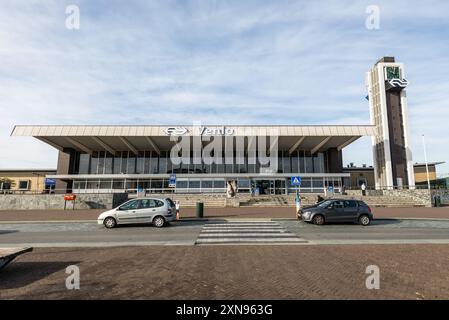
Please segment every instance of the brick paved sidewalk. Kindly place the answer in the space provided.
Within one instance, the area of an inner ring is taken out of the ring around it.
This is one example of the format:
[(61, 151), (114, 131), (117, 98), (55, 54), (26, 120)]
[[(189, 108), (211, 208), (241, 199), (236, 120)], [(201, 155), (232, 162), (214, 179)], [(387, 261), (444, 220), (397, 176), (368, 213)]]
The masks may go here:
[[(66, 210), (18, 210), (16, 211), (0, 211), (0, 221), (30, 221), (43, 220), (47, 221), (52, 220), (96, 220), (99, 214), (106, 210)], [(287, 207), (269, 208), (258, 208), (252, 207), (246, 208), (242, 207), (240, 208), (205, 208), (205, 217), (244, 218), (295, 218), (295, 209)], [(449, 219), (449, 207), (429, 208), (373, 208), (375, 218), (426, 218)], [(195, 208), (181, 208), (181, 218), (195, 217)]]
[[(377, 299), (449, 299), (449, 245), (350, 245), (324, 246), (247, 246), (165, 247), (161, 246), (81, 249), (75, 248), (61, 248), (37, 249), (32, 253), (20, 257), (0, 274), (0, 299), (93, 299), (132, 299), (136, 298), (159, 299)], [(70, 291), (65, 288), (65, 268), (72, 263), (80, 267), (81, 289)], [(373, 264), (380, 268), (380, 290), (368, 290), (365, 286), (367, 266)]]

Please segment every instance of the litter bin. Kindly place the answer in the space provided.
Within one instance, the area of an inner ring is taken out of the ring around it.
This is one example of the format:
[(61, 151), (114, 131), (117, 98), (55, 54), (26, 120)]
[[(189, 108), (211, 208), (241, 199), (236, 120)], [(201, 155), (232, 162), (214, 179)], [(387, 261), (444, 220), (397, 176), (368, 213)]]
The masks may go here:
[(196, 205), (196, 214), (197, 218), (203, 218), (204, 214), (204, 203), (202, 202), (197, 202)]

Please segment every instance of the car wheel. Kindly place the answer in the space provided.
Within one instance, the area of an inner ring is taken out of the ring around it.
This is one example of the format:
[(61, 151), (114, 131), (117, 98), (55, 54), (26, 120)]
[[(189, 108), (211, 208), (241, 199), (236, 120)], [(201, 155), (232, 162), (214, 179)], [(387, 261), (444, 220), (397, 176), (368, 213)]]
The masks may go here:
[(363, 226), (367, 226), (369, 225), (371, 221), (369, 217), (367, 215), (363, 215), (359, 217), (359, 224)]
[(106, 218), (105, 218), (103, 223), (105, 227), (109, 229), (113, 228), (117, 225), (116, 220), (112, 217), (108, 217)]
[(165, 219), (161, 216), (156, 216), (153, 220), (153, 225), (156, 227), (160, 228), (164, 226), (165, 224)]
[(313, 219), (312, 218), (313, 224), (318, 225), (323, 225), (325, 221), (323, 216), (321, 215), (315, 215)]

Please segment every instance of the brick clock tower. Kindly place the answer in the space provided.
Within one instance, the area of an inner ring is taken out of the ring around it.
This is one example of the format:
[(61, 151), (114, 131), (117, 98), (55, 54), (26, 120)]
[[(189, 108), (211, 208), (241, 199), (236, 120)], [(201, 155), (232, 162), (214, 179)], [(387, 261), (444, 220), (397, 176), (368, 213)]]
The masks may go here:
[(376, 130), (376, 135), (372, 137), (374, 168), (376, 189), (385, 188), (398, 188), (405, 187), (414, 188), (415, 184), (408, 122), (408, 118), (406, 89), (408, 82), (405, 77), (405, 73), (404, 64), (395, 62), (395, 57), (384, 57), (377, 62), (371, 70), (367, 73), (366, 81), (370, 111), (371, 124), (375, 126)]

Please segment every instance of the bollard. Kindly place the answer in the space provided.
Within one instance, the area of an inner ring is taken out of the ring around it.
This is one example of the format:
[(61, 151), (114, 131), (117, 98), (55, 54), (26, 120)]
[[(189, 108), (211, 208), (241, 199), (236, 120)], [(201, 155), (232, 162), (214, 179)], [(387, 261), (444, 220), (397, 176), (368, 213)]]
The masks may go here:
[(197, 218), (203, 218), (204, 214), (204, 203), (202, 202), (197, 202), (196, 205), (196, 214)]

